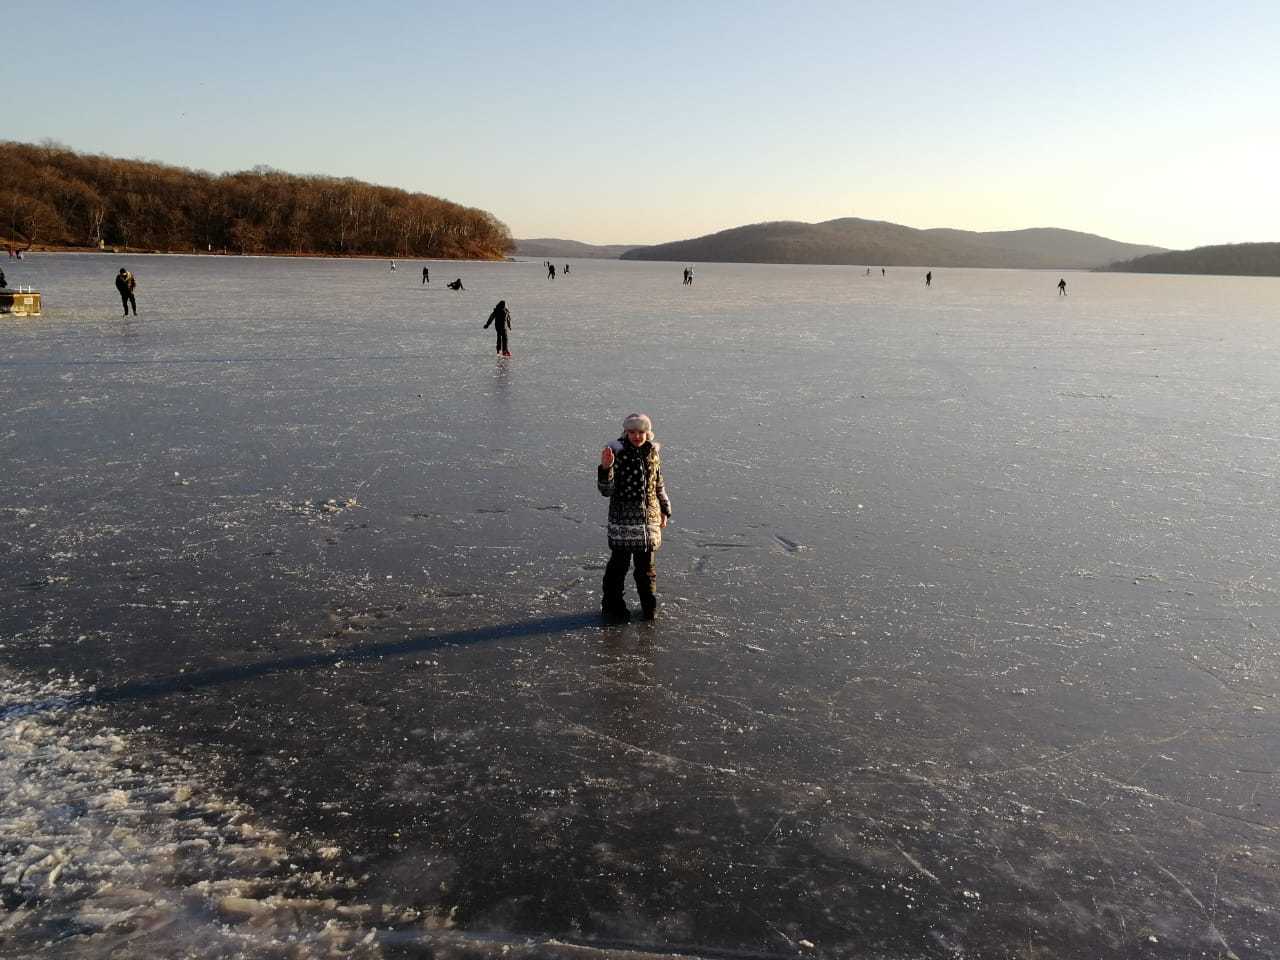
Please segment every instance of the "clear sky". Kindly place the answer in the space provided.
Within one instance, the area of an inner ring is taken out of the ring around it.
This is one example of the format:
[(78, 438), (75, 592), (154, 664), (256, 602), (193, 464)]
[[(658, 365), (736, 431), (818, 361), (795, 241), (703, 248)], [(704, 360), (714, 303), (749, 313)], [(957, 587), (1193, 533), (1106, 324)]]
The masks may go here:
[(420, 191), (491, 211), (519, 237), (555, 236), (597, 243), (663, 242), (763, 220), (823, 220), (846, 216), (979, 230), (1056, 226), (1174, 248), (1280, 238), (1280, 7), (1267, 2), (854, 2), (499, 2), (185, 2), (76, 3), (44, 0), (7, 5), (3, 18), (7, 52), (0, 60), (0, 139), (57, 140), (75, 149), (221, 172), (267, 165), (290, 172), (339, 175)]

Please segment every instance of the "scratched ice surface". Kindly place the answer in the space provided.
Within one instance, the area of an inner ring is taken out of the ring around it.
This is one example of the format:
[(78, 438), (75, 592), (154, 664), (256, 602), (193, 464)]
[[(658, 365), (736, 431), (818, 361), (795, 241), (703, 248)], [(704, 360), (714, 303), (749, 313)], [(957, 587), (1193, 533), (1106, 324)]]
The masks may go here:
[[(885, 279), (848, 268), (697, 265), (694, 286), (680, 284), (680, 264), (581, 262), (552, 282), (537, 263), (435, 264), (426, 289), (417, 263), (30, 255), (7, 275), (45, 293), (43, 318), (0, 318), (0, 654), (4, 712), (0, 721), (0, 954), (64, 956), (583, 956), (616, 954), (929, 958), (1275, 957), (1280, 944), (1280, 651), (1277, 639), (1280, 281), (1068, 274), (1069, 297), (1056, 296), (1057, 273), (982, 271), (891, 269)], [(598, 452), (635, 408), (653, 415), (675, 516), (658, 559), (661, 619), (614, 628), (597, 623), (606, 505), (593, 486)], [(512, 360), (496, 361), (484, 318), (501, 297), (513, 313)], [(140, 317), (122, 320), (111, 281), (120, 264), (136, 272)]]

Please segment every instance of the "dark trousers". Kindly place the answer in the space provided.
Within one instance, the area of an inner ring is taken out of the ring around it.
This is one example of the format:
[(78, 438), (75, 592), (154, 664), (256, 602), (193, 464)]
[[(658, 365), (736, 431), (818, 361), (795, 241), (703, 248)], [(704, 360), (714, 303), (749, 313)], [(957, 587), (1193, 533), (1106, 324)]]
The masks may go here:
[(653, 549), (641, 550), (637, 549), (613, 548), (605, 569), (602, 586), (603, 604), (606, 608), (615, 609), (624, 606), (623, 592), (626, 572), (634, 561), (634, 578), (642, 608), (647, 611), (656, 608), (656, 570), (654, 564), (654, 553)]
[(121, 291), (122, 304), (124, 309), (124, 314), (128, 315), (130, 306), (132, 305), (134, 315), (138, 314), (135, 295), (130, 291)]
[(496, 331), (496, 348), (499, 353), (508, 352), (508, 341), (506, 329), (500, 325)]

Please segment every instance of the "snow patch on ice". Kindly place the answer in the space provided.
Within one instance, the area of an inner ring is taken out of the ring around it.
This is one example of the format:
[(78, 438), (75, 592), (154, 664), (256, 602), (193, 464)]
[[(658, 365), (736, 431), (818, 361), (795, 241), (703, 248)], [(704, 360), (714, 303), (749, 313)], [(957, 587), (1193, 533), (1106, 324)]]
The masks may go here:
[(94, 958), (112, 956), (252, 958), (293, 956), (366, 958), (382, 956), (382, 948), (369, 925), (347, 919), (353, 917), (401, 924), (418, 919), (384, 907), (351, 902), (353, 884), (328, 869), (306, 871), (294, 862), (335, 862), (341, 852), (330, 845), (311, 851), (259, 822), (251, 809), (210, 792), (186, 762), (159, 754), (139, 737), (101, 728), (101, 709), (66, 709), (83, 703), (83, 693), (60, 685), (23, 682), (0, 673), (0, 942), (9, 956)]

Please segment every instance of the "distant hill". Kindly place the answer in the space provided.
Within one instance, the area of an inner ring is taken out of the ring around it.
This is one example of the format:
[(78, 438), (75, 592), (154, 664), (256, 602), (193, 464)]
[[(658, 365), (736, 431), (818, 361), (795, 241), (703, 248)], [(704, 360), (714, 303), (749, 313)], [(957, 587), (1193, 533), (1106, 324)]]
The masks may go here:
[(1236, 244), (1206, 246), (1183, 251), (1171, 251), (1143, 256), (1111, 264), (1101, 269), (1122, 272), (1181, 274), (1202, 274), (1248, 276), (1280, 276), (1280, 243), (1242, 243)]
[(638, 248), (635, 244), (594, 245), (565, 239), (551, 238), (537, 238), (514, 240), (516, 247), (513, 255), (523, 257), (562, 259), (584, 259), (619, 258), (622, 254)]
[(982, 233), (952, 229), (921, 230), (887, 222), (852, 218), (843, 218), (814, 224), (789, 221), (763, 223), (744, 226), (693, 239), (638, 248), (622, 254), (622, 259), (709, 262), (840, 264), (880, 266), (1044, 268), (1079, 269), (1103, 266), (1122, 258), (1162, 252), (1164, 248), (1123, 243), (1095, 235), (1059, 229), (1047, 228)]

